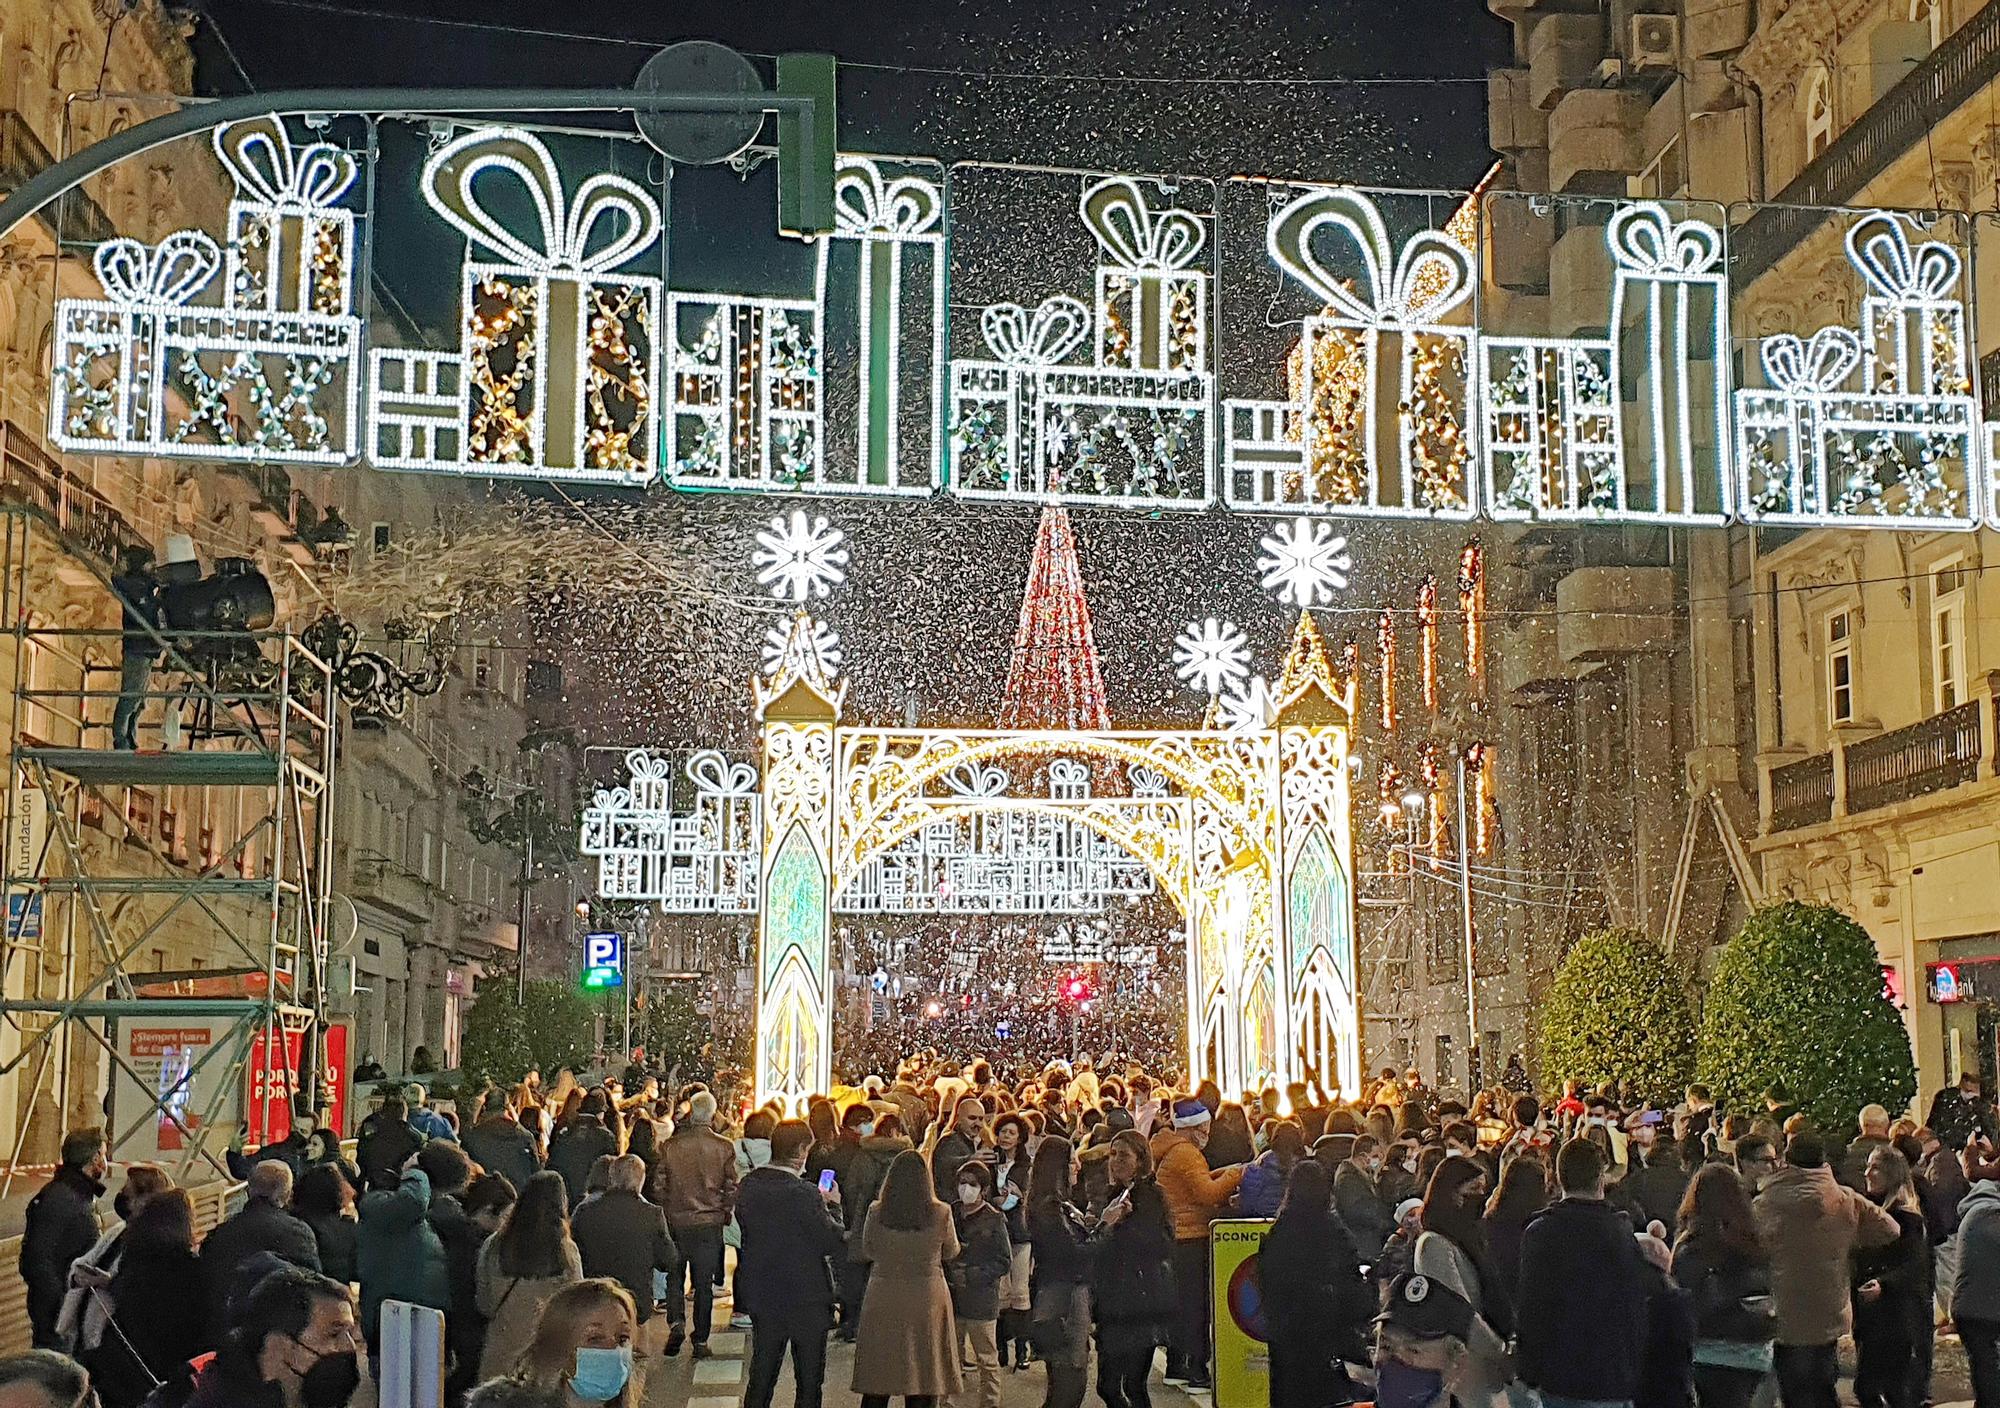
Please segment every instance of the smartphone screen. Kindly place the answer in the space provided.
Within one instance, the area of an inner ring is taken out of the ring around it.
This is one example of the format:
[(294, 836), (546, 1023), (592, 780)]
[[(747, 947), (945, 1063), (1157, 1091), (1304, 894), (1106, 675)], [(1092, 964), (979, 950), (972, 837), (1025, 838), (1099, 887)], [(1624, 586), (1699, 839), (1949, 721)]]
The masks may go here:
[(819, 1180), (819, 1188), (823, 1193), (832, 1191), (835, 1183), (835, 1172), (831, 1169), (822, 1170)]

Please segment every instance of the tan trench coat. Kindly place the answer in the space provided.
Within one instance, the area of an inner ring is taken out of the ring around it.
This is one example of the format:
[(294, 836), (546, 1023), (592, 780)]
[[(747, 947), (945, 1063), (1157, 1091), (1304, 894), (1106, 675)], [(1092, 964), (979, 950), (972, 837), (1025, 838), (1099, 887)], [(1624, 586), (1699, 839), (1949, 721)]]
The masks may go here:
[(873, 1264), (858, 1324), (851, 1389), (857, 1394), (887, 1396), (956, 1394), (962, 1388), (952, 1306), (943, 1268), (960, 1250), (949, 1207), (939, 1203), (931, 1227), (910, 1231), (887, 1228), (871, 1215), (864, 1233), (862, 1257)]

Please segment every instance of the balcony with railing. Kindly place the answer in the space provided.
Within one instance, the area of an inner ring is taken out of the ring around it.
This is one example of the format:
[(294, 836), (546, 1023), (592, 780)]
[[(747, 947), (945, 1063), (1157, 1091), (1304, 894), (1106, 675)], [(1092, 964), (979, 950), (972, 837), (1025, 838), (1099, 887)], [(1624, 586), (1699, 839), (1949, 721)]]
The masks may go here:
[(1844, 748), (1845, 801), (1848, 814), (1879, 808), (1975, 780), (1982, 754), (1982, 705), (1977, 699), (1914, 724)]
[[(13, 109), (0, 110), (0, 194), (11, 193), (29, 179), (54, 164), (55, 158), (20, 111)], [(66, 242), (102, 243), (118, 234), (104, 210), (85, 192), (74, 189), (37, 213), (37, 218), (55, 237)]]
[(1771, 830), (1785, 830), (1826, 822), (1832, 818), (1834, 801), (1834, 760), (1831, 752), (1772, 768), (1770, 775), (1771, 807)]
[(1926, 134), (2000, 76), (2000, 4), (1987, 4), (1878, 100), (1830, 146), (1811, 162), (1767, 206), (1761, 207), (1731, 234), (1730, 245), (1739, 287), (1767, 271), (1829, 218), (1823, 207), (1849, 204), (1902, 154), (1923, 148)]
[(106, 562), (115, 558), (119, 547), (144, 540), (110, 501), (53, 455), (30, 433), (11, 421), (0, 422), (0, 499), (26, 505), (47, 515), (65, 544)]

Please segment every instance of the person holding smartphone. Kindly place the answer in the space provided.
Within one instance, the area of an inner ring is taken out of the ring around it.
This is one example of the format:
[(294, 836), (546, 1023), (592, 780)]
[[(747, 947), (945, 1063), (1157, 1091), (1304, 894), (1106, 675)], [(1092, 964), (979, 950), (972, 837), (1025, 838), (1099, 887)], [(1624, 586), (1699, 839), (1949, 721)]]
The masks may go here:
[(819, 1408), (822, 1399), (828, 1334), (832, 1327), (836, 1291), (829, 1258), (846, 1255), (840, 1191), (830, 1169), (815, 1184), (802, 1176), (814, 1136), (805, 1121), (783, 1120), (772, 1127), (770, 1162), (745, 1175), (738, 1187), (736, 1212), (741, 1234), (736, 1285), (738, 1305), (751, 1319), (751, 1348), (744, 1402), (745, 1408), (768, 1408), (788, 1349), (792, 1357), (797, 1408)]

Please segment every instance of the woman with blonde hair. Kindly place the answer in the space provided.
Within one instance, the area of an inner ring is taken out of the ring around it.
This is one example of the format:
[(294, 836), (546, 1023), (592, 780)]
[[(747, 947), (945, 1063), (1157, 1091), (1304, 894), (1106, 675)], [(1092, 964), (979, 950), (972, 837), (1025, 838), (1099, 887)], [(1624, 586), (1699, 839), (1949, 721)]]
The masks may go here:
[(609, 1408), (637, 1408), (643, 1393), (633, 1374), (632, 1356), (638, 1321), (634, 1303), (627, 1290), (609, 1279), (591, 1279), (564, 1286), (543, 1305), (529, 1340), (511, 1374), (485, 1382), (467, 1398), (467, 1408), (574, 1408), (578, 1405), (605, 1405)]

